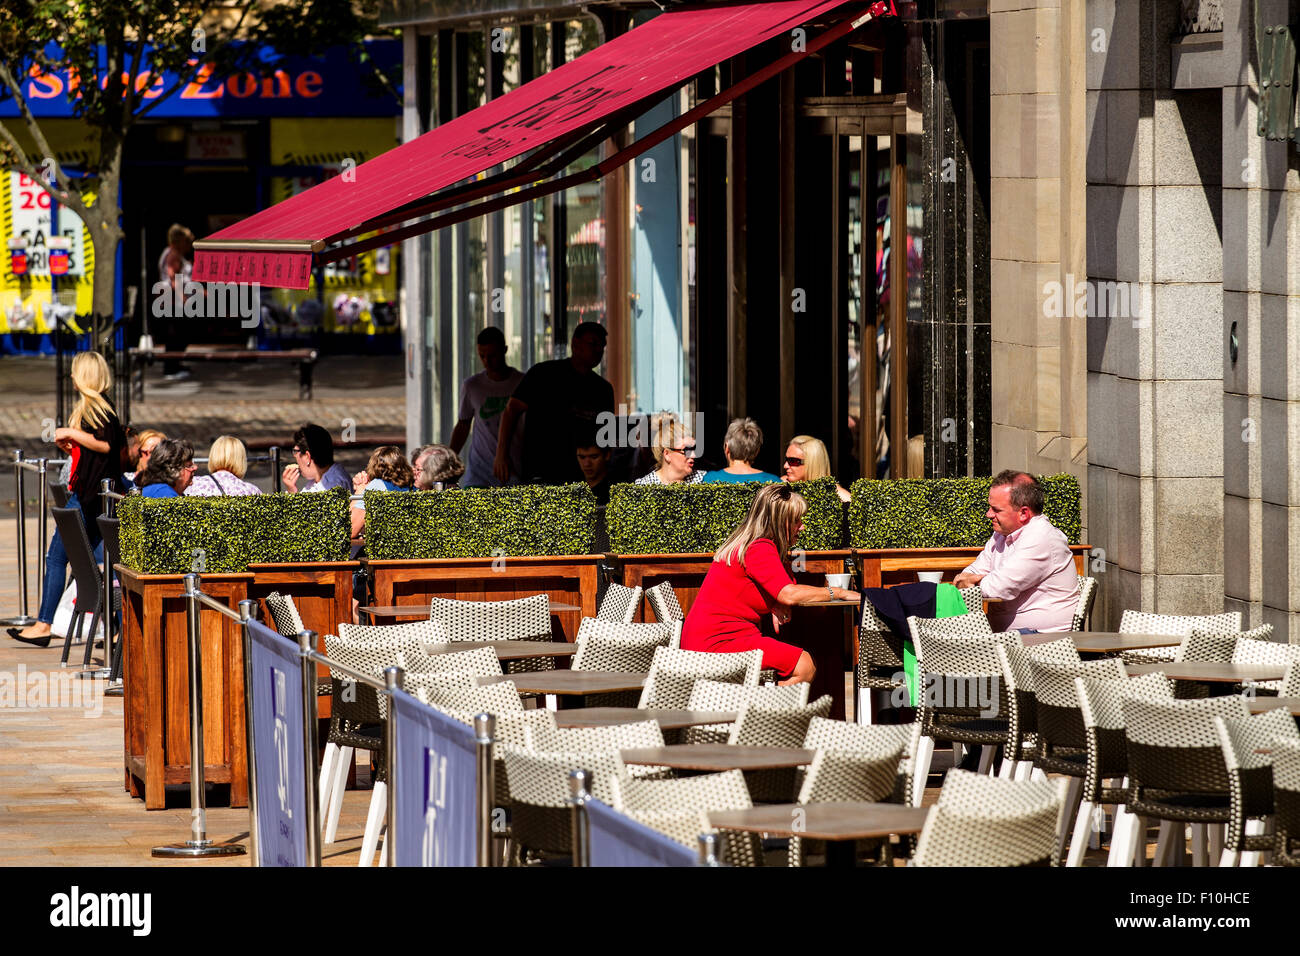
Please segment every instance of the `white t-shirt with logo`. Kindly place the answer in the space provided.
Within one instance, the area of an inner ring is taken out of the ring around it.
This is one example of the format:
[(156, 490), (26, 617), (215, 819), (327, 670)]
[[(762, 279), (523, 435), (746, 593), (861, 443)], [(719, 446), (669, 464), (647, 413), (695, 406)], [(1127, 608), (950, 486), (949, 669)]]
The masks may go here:
[[(501, 381), (495, 381), (482, 371), (466, 379), (461, 390), (459, 421), (474, 420), (463, 458), (466, 470), (460, 483), (462, 487), (480, 487), (501, 485), (492, 472), (498, 445), (500, 417), (523, 376), (521, 371), (513, 368), (509, 375)], [(521, 471), (523, 428), (523, 422), (518, 422), (513, 432), (511, 452), (512, 472), (517, 475)]]

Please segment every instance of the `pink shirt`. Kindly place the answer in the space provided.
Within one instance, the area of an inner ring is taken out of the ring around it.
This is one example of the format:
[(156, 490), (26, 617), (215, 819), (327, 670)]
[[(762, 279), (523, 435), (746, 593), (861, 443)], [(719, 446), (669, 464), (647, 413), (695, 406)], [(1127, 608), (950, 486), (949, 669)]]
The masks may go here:
[(995, 532), (979, 556), (965, 571), (985, 575), (979, 586), (984, 597), (1001, 603), (989, 604), (989, 619), (994, 631), (1028, 628), (1046, 632), (1069, 631), (1078, 603), (1078, 579), (1073, 558), (1064, 535), (1042, 515), (1037, 515), (1010, 536)]

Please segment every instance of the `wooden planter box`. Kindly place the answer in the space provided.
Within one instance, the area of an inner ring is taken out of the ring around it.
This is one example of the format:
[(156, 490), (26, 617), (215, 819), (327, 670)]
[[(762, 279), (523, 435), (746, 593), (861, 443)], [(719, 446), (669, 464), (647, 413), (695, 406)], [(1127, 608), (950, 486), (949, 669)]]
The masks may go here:
[[(125, 785), (133, 797), (143, 795), (148, 810), (165, 807), (165, 785), (190, 783), (189, 665), (183, 575), (141, 574), (118, 564), (122, 588), (124, 655), (124, 745)], [(248, 790), (241, 627), (222, 614), (206, 609), (201, 616), (205, 782), (230, 785), (230, 806), (246, 806)], [(235, 609), (247, 596), (253, 573), (203, 575), (203, 592)]]
[(378, 606), (427, 604), (432, 597), (485, 601), (509, 600), (545, 592), (553, 603), (565, 603), (580, 607), (579, 611), (555, 612), (552, 617), (553, 633), (569, 641), (575, 640), (581, 617), (595, 617), (599, 566), (605, 556), (590, 555), (392, 560), (374, 560), (367, 563), (374, 576), (375, 601)]

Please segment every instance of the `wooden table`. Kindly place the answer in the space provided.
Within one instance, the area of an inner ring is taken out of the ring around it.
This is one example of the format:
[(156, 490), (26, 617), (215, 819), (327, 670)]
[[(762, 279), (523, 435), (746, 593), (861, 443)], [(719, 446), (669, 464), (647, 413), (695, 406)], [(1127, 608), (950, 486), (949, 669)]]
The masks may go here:
[(811, 764), (816, 751), (789, 747), (742, 746), (725, 744), (686, 745), (627, 749), (620, 751), (625, 764), (668, 767), (672, 769), (705, 772), (723, 772), (735, 769), (749, 771), (794, 768)]
[(1127, 666), (1126, 671), (1131, 676), (1160, 672), (1170, 679), (1196, 681), (1206, 683), (1241, 683), (1247, 681), (1262, 681), (1279, 680), (1283, 677), (1285, 668), (1280, 665), (1262, 665), (1196, 661), (1180, 662), (1165, 662)]
[(548, 657), (557, 658), (575, 656), (578, 649), (576, 645), (561, 641), (500, 641), (464, 641), (429, 645), (425, 645), (426, 652), (431, 655), (463, 652), (485, 647), (494, 648), (500, 661)]
[(624, 673), (597, 671), (554, 670), (541, 672), (482, 677), (477, 680), (480, 685), (512, 680), (520, 693), (571, 696), (641, 690), (648, 675), (644, 673)]
[(589, 707), (557, 711), (555, 717), (557, 726), (562, 728), (611, 726), (655, 719), (663, 730), (676, 730), (696, 726), (731, 723), (738, 719), (738, 714), (733, 712), (696, 711), (680, 709), (637, 708), (623, 707)]
[[(358, 608), (359, 615), (367, 616), (372, 624), (378, 620), (395, 620), (401, 618), (430, 619), (431, 604), (413, 605), (379, 606), (362, 606)], [(550, 613), (570, 612), (581, 611), (580, 606), (559, 602), (550, 602), (549, 607)]]
[(1277, 709), (1287, 709), (1294, 716), (1300, 717), (1300, 698), (1294, 697), (1256, 697), (1247, 699), (1248, 708), (1252, 714), (1258, 714)]
[(852, 648), (857, 645), (853, 638), (855, 618), (860, 602), (856, 600), (829, 600), (824, 602), (792, 606), (790, 621), (782, 625), (776, 636), (778, 640), (795, 645), (807, 651), (813, 658), (816, 670), (809, 692), (809, 700), (814, 701), (825, 695), (831, 696), (832, 704), (828, 716), (832, 719), (844, 720), (846, 713), (845, 686), (845, 672), (852, 669)]
[(708, 812), (709, 824), (716, 828), (827, 841), (826, 866), (831, 867), (853, 866), (855, 862), (855, 840), (880, 839), (895, 835), (917, 834), (923, 829), (930, 808), (917, 808), (894, 804), (851, 802), (768, 805), (744, 810)]
[[(1184, 639), (1180, 636), (1141, 634), (1122, 634), (1110, 632), (1087, 631), (1070, 633), (1076, 648), (1081, 653), (1118, 653), (1129, 651), (1147, 650), (1156, 648), (1178, 646)], [(1042, 638), (1033, 642), (1035, 643), (1059, 639), (1065, 635), (1054, 634), (1027, 635), (1028, 638)], [(1031, 642), (1027, 639), (1026, 646)]]

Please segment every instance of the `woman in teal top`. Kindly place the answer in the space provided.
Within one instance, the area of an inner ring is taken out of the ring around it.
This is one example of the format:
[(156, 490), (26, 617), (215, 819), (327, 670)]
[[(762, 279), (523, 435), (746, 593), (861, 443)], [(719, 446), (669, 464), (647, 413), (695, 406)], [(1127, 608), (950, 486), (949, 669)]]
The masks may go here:
[(732, 420), (725, 434), (723, 452), (728, 462), (727, 468), (708, 472), (704, 478), (704, 482), (729, 482), (733, 483), (756, 482), (775, 482), (780, 480), (779, 476), (753, 468), (752, 463), (762, 448), (763, 434), (758, 424), (748, 417)]

